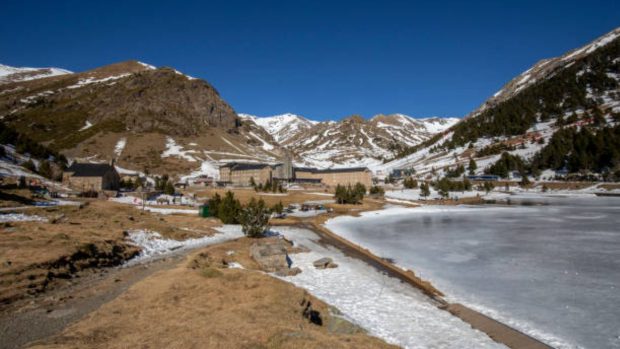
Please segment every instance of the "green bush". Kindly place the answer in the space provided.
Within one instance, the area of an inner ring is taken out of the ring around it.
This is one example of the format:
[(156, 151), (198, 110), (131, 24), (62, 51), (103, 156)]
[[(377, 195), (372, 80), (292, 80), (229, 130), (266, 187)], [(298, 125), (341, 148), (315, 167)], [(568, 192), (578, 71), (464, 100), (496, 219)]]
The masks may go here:
[(262, 199), (256, 200), (253, 197), (246, 207), (241, 210), (240, 218), (240, 222), (242, 225), (242, 230), (245, 235), (252, 238), (259, 238), (263, 236), (268, 227), (269, 215), (269, 209), (267, 208), (265, 203)]
[(369, 194), (373, 195), (382, 196), (384, 195), (384, 189), (381, 187), (374, 185), (376, 186), (372, 186), (369, 190)]
[(429, 183), (423, 182), (420, 186), (420, 196), (424, 197), (425, 198), (429, 196), (430, 196), (430, 188), (428, 184)]
[(418, 181), (415, 179), (411, 177), (408, 177), (404, 179), (403, 184), (405, 188), (410, 189), (414, 189), (418, 188)]

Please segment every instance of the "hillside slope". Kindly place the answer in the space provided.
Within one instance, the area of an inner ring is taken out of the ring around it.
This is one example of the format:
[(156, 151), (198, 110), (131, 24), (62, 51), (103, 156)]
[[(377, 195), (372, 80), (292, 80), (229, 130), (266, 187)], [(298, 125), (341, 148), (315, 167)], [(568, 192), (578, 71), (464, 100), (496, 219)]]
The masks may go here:
[[(193, 172), (215, 174), (215, 162), (222, 159), (226, 160), (275, 161), (274, 147), (266, 147), (243, 129), (235, 112), (206, 81), (193, 78), (170, 68), (158, 68), (136, 61), (127, 61), (80, 73), (66, 74), (25, 81), (12, 82), (0, 85), (0, 120), (21, 134), (64, 154), (68, 157), (85, 161), (108, 161), (116, 157), (120, 166), (133, 170), (148, 170), (153, 173), (187, 174)], [(258, 130), (259, 136), (270, 137), (262, 131)]]
[[(565, 167), (571, 172), (586, 171), (600, 172), (618, 169), (620, 154), (613, 150), (618, 141), (618, 118), (620, 111), (620, 32), (619, 28), (578, 49), (556, 58), (544, 60), (514, 79), (461, 122), (445, 132), (418, 146), (410, 148), (400, 154), (402, 158), (374, 168), (378, 173), (385, 174), (396, 168), (414, 168), (420, 173), (435, 173), (440, 175), (448, 169), (460, 164), (467, 166), (471, 158), (478, 162), (476, 173), (493, 173), (497, 169), (490, 167), (502, 158), (502, 166), (510, 170), (526, 170), (535, 175), (542, 172), (549, 176), (555, 170)], [(501, 157), (504, 152), (519, 157), (526, 165), (507, 164), (508, 156)]]

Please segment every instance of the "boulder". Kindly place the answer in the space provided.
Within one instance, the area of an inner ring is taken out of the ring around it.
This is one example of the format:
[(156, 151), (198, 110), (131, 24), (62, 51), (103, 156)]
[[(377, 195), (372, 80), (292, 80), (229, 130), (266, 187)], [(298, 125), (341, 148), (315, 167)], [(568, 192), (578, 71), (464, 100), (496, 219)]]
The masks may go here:
[(257, 241), (250, 246), (250, 255), (259, 265), (263, 271), (275, 273), (280, 276), (289, 276), (296, 275), (302, 271), (298, 268), (290, 268), (289, 263), (287, 260), (287, 247), (291, 247), (284, 240), (277, 238), (265, 238)]
[(323, 257), (313, 262), (314, 267), (318, 269), (335, 268), (339, 265), (335, 264), (332, 259), (328, 257)]

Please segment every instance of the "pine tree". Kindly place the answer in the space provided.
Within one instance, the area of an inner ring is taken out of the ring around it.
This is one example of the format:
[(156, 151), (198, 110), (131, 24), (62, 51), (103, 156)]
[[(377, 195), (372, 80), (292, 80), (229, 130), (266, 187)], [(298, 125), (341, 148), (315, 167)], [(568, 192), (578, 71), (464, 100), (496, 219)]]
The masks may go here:
[(166, 181), (164, 187), (164, 193), (168, 195), (174, 195), (175, 193), (175, 188), (172, 182), (173, 181)]
[(468, 168), (470, 176), (471, 175), (475, 175), (475, 171), (477, 168), (477, 164), (476, 162), (472, 157), (469, 162)]
[(429, 196), (430, 194), (430, 190), (429, 185), (425, 182), (423, 182), (420, 186), (420, 196), (424, 197), (425, 198)]
[(251, 238), (259, 238), (264, 236), (264, 232), (268, 229), (269, 213), (264, 201), (260, 198), (257, 202), (256, 198), (252, 198), (246, 207), (242, 209), (239, 216), (239, 220), (242, 226), (242, 230), (245, 235)]
[(239, 201), (235, 199), (234, 195), (231, 191), (227, 191), (218, 209), (218, 218), (225, 224), (239, 224), (239, 216), (241, 209), (241, 205)]
[(208, 204), (211, 216), (215, 217), (219, 217), (219, 211), (218, 211), (222, 201), (221, 196), (217, 193), (209, 200)]

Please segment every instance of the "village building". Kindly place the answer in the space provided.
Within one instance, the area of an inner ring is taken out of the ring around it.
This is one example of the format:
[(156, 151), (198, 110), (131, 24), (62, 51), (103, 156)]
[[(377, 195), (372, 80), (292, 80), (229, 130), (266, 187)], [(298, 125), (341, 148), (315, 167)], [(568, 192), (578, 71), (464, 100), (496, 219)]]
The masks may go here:
[(368, 188), (372, 185), (372, 173), (367, 167), (354, 167), (352, 168), (318, 169), (308, 168), (295, 168), (295, 180), (301, 182), (311, 180), (320, 180), (320, 183), (327, 186), (332, 187), (339, 185), (354, 185), (359, 182)]
[(273, 181), (304, 184), (312, 184), (328, 186), (363, 184), (368, 188), (372, 185), (372, 173), (368, 168), (364, 167), (329, 169), (324, 169), (293, 167), (291, 161), (286, 161), (283, 163), (273, 165), (254, 163), (230, 163), (220, 166), (220, 183), (231, 184), (237, 186), (249, 186), (253, 180), (255, 184), (265, 183), (268, 181)]
[(71, 188), (82, 192), (93, 191), (99, 192), (106, 190), (118, 190), (119, 188), (120, 177), (113, 165), (108, 164), (79, 163), (75, 162), (63, 172), (63, 183)]
[(252, 181), (257, 184), (261, 183), (265, 183), (272, 180), (273, 174), (274, 166), (268, 164), (252, 163), (229, 163), (220, 167), (220, 182), (240, 186), (251, 186)]

